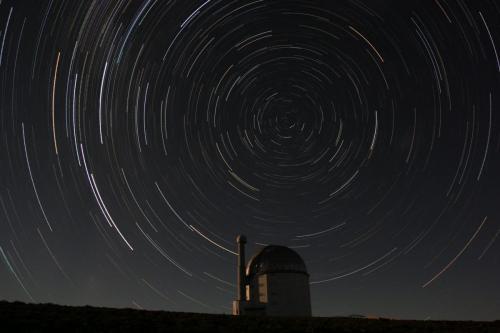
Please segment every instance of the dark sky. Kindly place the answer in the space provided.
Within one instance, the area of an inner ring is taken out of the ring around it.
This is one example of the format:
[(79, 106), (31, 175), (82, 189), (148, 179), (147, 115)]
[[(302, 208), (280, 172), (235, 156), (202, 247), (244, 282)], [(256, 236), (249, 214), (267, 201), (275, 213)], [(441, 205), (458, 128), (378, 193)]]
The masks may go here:
[(313, 314), (325, 316), (360, 314), (419, 319), (500, 319), (500, 4), (497, 0), (360, 1), (262, 0), (142, 1), (0, 0), (0, 299), (200, 312), (228, 313), (236, 291), (235, 235), (243, 233), (249, 238), (249, 254), (268, 243), (293, 247), (304, 259), (310, 273)]

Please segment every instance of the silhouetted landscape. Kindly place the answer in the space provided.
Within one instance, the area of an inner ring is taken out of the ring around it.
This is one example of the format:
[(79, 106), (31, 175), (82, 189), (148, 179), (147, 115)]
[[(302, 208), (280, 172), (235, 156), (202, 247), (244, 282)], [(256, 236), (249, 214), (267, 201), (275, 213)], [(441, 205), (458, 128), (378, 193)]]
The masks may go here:
[(57, 332), (61, 331), (70, 332), (390, 332), (500, 332), (500, 321), (488, 322), (466, 321), (429, 321), (351, 318), (339, 317), (326, 318), (322, 317), (276, 317), (238, 316), (211, 314), (153, 311), (125, 309), (100, 308), (87, 306), (81, 307), (63, 306), (51, 304), (27, 304), (19, 302), (0, 302), (0, 321), (2, 325), (2, 332)]

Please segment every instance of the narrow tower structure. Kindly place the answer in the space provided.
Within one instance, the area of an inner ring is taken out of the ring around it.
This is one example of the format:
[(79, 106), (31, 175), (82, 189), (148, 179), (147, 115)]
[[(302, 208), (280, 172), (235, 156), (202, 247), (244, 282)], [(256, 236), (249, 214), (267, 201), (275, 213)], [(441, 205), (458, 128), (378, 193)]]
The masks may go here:
[(247, 241), (245, 235), (240, 235), (237, 237), (238, 251), (238, 275), (237, 279), (238, 289), (238, 302), (246, 299), (245, 291), (246, 279), (245, 268), (246, 270), (245, 251), (245, 245)]

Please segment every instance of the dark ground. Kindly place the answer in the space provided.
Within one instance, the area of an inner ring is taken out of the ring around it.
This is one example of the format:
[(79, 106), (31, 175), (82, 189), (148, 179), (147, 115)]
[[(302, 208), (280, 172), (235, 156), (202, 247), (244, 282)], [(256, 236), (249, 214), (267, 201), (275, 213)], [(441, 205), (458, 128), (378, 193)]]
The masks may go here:
[(103, 308), (89, 307), (74, 307), (49, 304), (28, 304), (17, 302), (0, 302), (0, 332), (163, 332), (341, 332), (491, 332), (500, 333), (500, 321), (491, 322), (455, 321), (420, 321), (377, 319), (331, 318), (293, 318), (259, 317), (236, 317), (228, 315), (202, 314)]

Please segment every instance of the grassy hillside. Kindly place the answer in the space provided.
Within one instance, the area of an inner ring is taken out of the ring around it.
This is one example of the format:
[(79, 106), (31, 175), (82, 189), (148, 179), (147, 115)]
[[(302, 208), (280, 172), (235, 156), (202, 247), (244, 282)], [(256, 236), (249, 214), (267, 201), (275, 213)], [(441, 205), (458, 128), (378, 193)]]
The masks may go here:
[(0, 332), (138, 332), (142, 333), (151, 332), (304, 332), (436, 332), (500, 332), (500, 321), (492, 322), (479, 322), (415, 321), (406, 321), (382, 319), (324, 318), (283, 318), (261, 317), (238, 317), (227, 315), (222, 315), (133, 310), (89, 307), (73, 307), (48, 304), (33, 304), (0, 302)]

